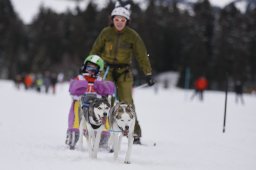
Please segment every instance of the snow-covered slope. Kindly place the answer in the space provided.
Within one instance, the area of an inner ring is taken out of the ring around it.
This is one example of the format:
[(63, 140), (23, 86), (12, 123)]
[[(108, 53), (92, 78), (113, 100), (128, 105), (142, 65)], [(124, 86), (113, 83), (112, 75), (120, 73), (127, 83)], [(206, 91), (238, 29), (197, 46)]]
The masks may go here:
[[(207, 91), (205, 95), (205, 101), (201, 102), (196, 99), (193, 102), (188, 99), (191, 95), (192, 91), (185, 91), (174, 88), (168, 90), (160, 89), (155, 93), (154, 88), (138, 89), (134, 89), (134, 99), (139, 120), (142, 127), (143, 137), (141, 141), (147, 145), (140, 146), (134, 145), (132, 156), (132, 164), (128, 165), (123, 164), (127, 140), (123, 140), (123, 143), (120, 156), (115, 162), (112, 154), (102, 150), (99, 154), (97, 160), (90, 159), (86, 148), (82, 151), (71, 151), (64, 145), (65, 133), (67, 126), (67, 117), (70, 104), (70, 98), (67, 90), (69, 85), (63, 84), (58, 86), (56, 95), (48, 94), (39, 94), (33, 91), (16, 90), (11, 82), (0, 80), (0, 101), (1, 105), (0, 118), (0, 169), (3, 170), (55, 170), (59, 169), (64, 170), (104, 169), (105, 170), (135, 169), (144, 170), (213, 170), (256, 170), (256, 164), (256, 96), (245, 95), (245, 105), (235, 104), (234, 94), (230, 93), (228, 97), (227, 120), (226, 133), (222, 133), (223, 116), (224, 106), (224, 93)], [(156, 146), (152, 145), (156, 142)]]

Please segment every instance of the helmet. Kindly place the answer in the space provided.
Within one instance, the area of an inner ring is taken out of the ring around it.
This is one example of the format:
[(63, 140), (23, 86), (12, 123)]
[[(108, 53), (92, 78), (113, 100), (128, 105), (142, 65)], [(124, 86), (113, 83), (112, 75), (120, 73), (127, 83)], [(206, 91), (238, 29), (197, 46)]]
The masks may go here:
[(111, 13), (111, 17), (116, 16), (116, 15), (125, 17), (127, 20), (130, 20), (130, 16), (131, 14), (130, 10), (130, 6), (129, 4), (124, 7), (120, 6), (118, 5), (120, 4), (116, 4), (116, 6)]
[(104, 67), (104, 62), (102, 58), (97, 55), (90, 55), (84, 60), (84, 64), (85, 66), (88, 62), (96, 64), (99, 68), (99, 71), (103, 71)]

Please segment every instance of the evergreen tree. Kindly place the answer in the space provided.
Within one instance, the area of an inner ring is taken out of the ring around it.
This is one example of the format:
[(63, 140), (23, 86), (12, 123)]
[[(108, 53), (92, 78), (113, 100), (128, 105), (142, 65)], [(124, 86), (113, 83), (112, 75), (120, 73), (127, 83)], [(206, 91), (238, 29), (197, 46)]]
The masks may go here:
[[(255, 30), (256, 24), (256, 15), (255, 0), (248, 0), (247, 12), (243, 13), (232, 3), (222, 9), (213, 8), (208, 0), (199, 0), (191, 6), (184, 0), (148, 0), (148, 5), (146, 9), (142, 10), (139, 5), (130, 0), (119, 0), (124, 5), (129, 2), (132, 6), (132, 12), (130, 26), (138, 32), (144, 41), (149, 53), (154, 72), (158, 73), (169, 70), (180, 71), (179, 87), (184, 87), (184, 82), (185, 70), (189, 68), (192, 74), (191, 85), (194, 78), (204, 73), (210, 81), (210, 87), (220, 89), (224, 89), (226, 78), (224, 73), (228, 71), (230, 79), (248, 80), (252, 82), (256, 81), (256, 34)], [(14, 11), (10, 0), (0, 0), (0, 77), (7, 77), (12, 78), (18, 72), (42, 72), (46, 70), (62, 71), (69, 74), (78, 70), (96, 38), (103, 27), (107, 26), (116, 1), (110, 0), (108, 4), (105, 8), (98, 10), (95, 1), (91, 0), (85, 10), (80, 9), (78, 5), (75, 11), (68, 10), (64, 13), (58, 14), (52, 10), (41, 7), (38, 14), (31, 24), (25, 26), (18, 17)], [(181, 9), (181, 5), (186, 8)], [(216, 87), (211, 86), (216, 83)]]
[(52, 65), (56, 65), (57, 64), (61, 61), (62, 51), (63, 50), (62, 43), (62, 38), (60, 29), (59, 25), (60, 19), (59, 15), (58, 15), (50, 9), (45, 8), (41, 5), (40, 10), (38, 15), (31, 25), (29, 29), (30, 38), (29, 55), (30, 61), (29, 65), (31, 66), (31, 71), (39, 71), (46, 70), (50, 69)]
[(247, 8), (246, 15), (246, 19), (247, 29), (249, 42), (248, 46), (249, 54), (249, 71), (250, 73), (248, 77), (249, 77), (251, 81), (255, 83), (256, 81), (256, 28), (256, 1), (253, 2), (255, 3), (249, 3)]
[(18, 62), (23, 59), (22, 58), (24, 53), (24, 48), (23, 44), (25, 40), (24, 26), (16, 14), (14, 10), (10, 0), (1, 0), (0, 3), (0, 57), (0, 72), (4, 75), (0, 76), (0, 77), (9, 78), (13, 77), (16, 72), (17, 72)]
[(217, 51), (215, 61), (214, 71), (216, 75), (215, 78), (218, 83), (219, 81), (220, 88), (224, 89), (226, 80), (225, 73), (228, 73), (229, 77), (233, 79), (245, 80), (247, 76), (247, 66), (249, 61), (248, 44), (248, 35), (246, 31), (246, 24), (244, 23), (245, 19), (243, 15), (235, 6), (232, 2), (231, 4), (224, 8), (221, 12), (219, 20), (219, 24), (220, 26), (216, 43)]

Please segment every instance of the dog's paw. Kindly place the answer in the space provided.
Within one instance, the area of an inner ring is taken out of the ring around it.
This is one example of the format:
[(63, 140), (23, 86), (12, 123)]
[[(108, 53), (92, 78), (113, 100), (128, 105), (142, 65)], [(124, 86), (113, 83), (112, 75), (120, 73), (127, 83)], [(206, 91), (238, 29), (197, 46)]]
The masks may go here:
[(69, 149), (71, 150), (75, 150), (75, 146), (70, 146)]
[(124, 161), (125, 164), (131, 164), (131, 162), (129, 161)]

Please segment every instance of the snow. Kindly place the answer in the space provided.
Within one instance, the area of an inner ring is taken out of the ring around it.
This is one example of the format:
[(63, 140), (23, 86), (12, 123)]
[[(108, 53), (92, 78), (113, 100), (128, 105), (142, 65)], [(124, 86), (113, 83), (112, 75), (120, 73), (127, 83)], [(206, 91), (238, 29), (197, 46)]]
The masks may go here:
[[(90, 159), (88, 155), (88, 151), (86, 147), (82, 150), (70, 151), (64, 144), (67, 125), (67, 118), (71, 100), (68, 91), (68, 84), (64, 83), (57, 86), (57, 94), (39, 94), (33, 91), (17, 90), (11, 81), (0, 80), (0, 101), (1, 105), (0, 120), (0, 169), (18, 170), (57, 170), (55, 169), (67, 170), (74, 169), (78, 170), (87, 169), (93, 170), (104, 169), (108, 170), (125, 169), (154, 170), (158, 169), (165, 170), (256, 170), (256, 123), (256, 97), (249, 94), (245, 95), (245, 104), (236, 104), (234, 93), (230, 92), (228, 98), (226, 132), (222, 133), (224, 102), (224, 92), (206, 91), (205, 95), (205, 99), (202, 103), (195, 98), (192, 102), (188, 98), (194, 92), (190, 90), (186, 91), (176, 88), (164, 89), (159, 86), (158, 92), (154, 91), (154, 88), (134, 89), (134, 98), (136, 105), (137, 114), (141, 125), (143, 134), (142, 141), (145, 145), (140, 146), (134, 145), (131, 157), (132, 164), (127, 165), (123, 163), (126, 149), (127, 139), (123, 140), (120, 156), (117, 160), (112, 159), (114, 154), (101, 150), (98, 155), (98, 159)], [(156, 146), (152, 145), (156, 142)]]
[[(68, 9), (75, 9), (76, 5), (75, 0), (10, 0), (13, 4), (15, 10), (19, 15), (22, 20), (27, 24), (31, 23), (34, 17), (37, 15), (39, 7), (42, 5), (49, 8), (53, 9), (57, 12), (59, 13), (64, 12)], [(210, 0), (211, 4), (216, 6), (223, 7), (233, 1), (234, 0)], [(104, 0), (96, 0), (98, 1), (93, 1), (98, 4), (100, 8), (105, 6), (108, 1)], [(81, 9), (85, 9), (89, 1), (90, 0), (84, 0), (79, 3), (79, 5)], [(140, 3), (144, 9), (146, 1), (144, 0), (134, 0), (134, 2)], [(193, 2), (198, 1), (196, 0), (187, 0)]]

